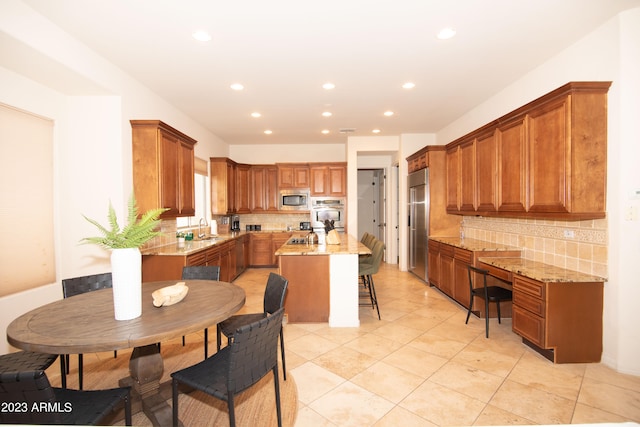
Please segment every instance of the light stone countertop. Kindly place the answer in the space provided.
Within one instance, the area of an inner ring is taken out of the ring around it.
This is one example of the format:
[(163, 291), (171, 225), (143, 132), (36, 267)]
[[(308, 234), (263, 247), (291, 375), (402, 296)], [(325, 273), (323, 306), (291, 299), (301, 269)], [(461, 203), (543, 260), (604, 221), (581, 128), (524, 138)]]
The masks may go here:
[(216, 245), (220, 245), (230, 240), (236, 239), (244, 235), (272, 233), (282, 233), (280, 232), (296, 234), (305, 233), (305, 231), (267, 230), (260, 231), (252, 231), (248, 232), (242, 231), (217, 235), (215, 239), (209, 240), (200, 240), (196, 239), (191, 241), (185, 241), (183, 245), (179, 246), (177, 242), (173, 244), (146, 249), (142, 251), (142, 255), (184, 256), (188, 256)]
[(371, 250), (354, 237), (347, 234), (340, 234), (341, 244), (337, 245), (319, 245), (315, 244), (311, 245), (307, 244), (285, 244), (276, 250), (275, 255), (280, 256), (318, 255), (358, 254), (362, 255), (371, 254)]
[(496, 243), (492, 243), (485, 241), (467, 238), (461, 239), (458, 237), (437, 237), (429, 236), (430, 240), (436, 241), (470, 251), (520, 251), (522, 248)]
[(566, 269), (536, 261), (521, 258), (499, 257), (479, 257), (478, 261), (510, 272), (542, 282), (604, 282), (608, 280), (604, 278)]

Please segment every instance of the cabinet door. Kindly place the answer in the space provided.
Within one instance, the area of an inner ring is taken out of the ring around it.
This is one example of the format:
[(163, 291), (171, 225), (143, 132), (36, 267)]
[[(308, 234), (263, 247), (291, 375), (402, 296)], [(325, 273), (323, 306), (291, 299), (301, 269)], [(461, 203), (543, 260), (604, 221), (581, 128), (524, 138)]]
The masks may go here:
[(274, 166), (268, 166), (265, 170), (265, 207), (267, 211), (278, 211), (278, 196), (279, 198), (277, 175), (277, 168)]
[(177, 217), (180, 212), (178, 167), (179, 164), (180, 142), (176, 137), (164, 131), (160, 130), (161, 169), (160, 179), (161, 185), (160, 192), (161, 200), (161, 207), (170, 208), (164, 215)]
[[(458, 248), (455, 248), (454, 265), (454, 283), (453, 296), (455, 300), (465, 307), (468, 307), (470, 303), (470, 295), (468, 275), (468, 267), (471, 263), (472, 256), (472, 252)], [(477, 304), (473, 308), (478, 309)]]
[(303, 165), (278, 165), (279, 183), (280, 188), (310, 188), (309, 168), (307, 164)]
[(450, 297), (453, 297), (454, 281), (454, 268), (453, 247), (440, 244), (440, 285), (439, 289)]
[(227, 213), (236, 213), (236, 164), (228, 161), (226, 164), (227, 176), (227, 192), (226, 196), (227, 202)]
[(272, 265), (277, 265), (278, 263), (277, 257), (275, 255), (275, 251), (283, 245), (288, 241), (292, 234), (290, 233), (272, 233), (272, 246), (271, 251), (272, 257), (271, 259)]
[(195, 202), (194, 179), (194, 157), (193, 146), (182, 141), (181, 140), (179, 146), (180, 154), (179, 152), (180, 165), (179, 169), (180, 189), (180, 193), (179, 212), (181, 216), (191, 216), (195, 215)]
[(250, 198), (251, 201), (250, 208), (252, 212), (266, 211), (266, 170), (264, 166), (254, 166), (251, 167), (250, 179), (251, 183), (250, 192), (251, 193)]
[(335, 196), (342, 197), (346, 196), (347, 191), (346, 186), (346, 165), (337, 165), (335, 166), (329, 166), (328, 171), (328, 176), (329, 196)]
[(476, 140), (476, 170), (477, 192), (477, 211), (497, 211), (497, 174), (498, 176), (497, 155), (496, 132), (492, 131), (488, 134), (479, 136)]
[(459, 210), (463, 212), (474, 212), (476, 209), (476, 176), (475, 141), (476, 140), (472, 139), (461, 144), (460, 145), (460, 173), (459, 178), (460, 196), (460, 206)]
[(440, 281), (440, 258), (439, 243), (429, 240), (428, 245), (428, 268), (427, 268), (429, 283), (434, 286), (439, 287)]
[(324, 166), (312, 166), (309, 168), (310, 172), (310, 196), (321, 196), (326, 195), (328, 191), (327, 178), (328, 173), (328, 169)]
[(526, 194), (527, 180), (527, 168), (526, 155), (527, 151), (526, 134), (526, 115), (498, 127), (497, 135), (498, 169), (498, 212), (525, 212), (527, 208)]
[(235, 180), (236, 184), (235, 188), (236, 204), (236, 213), (247, 213), (251, 212), (250, 205), (250, 165), (242, 164), (238, 164), (236, 167), (236, 173)]
[(447, 149), (445, 158), (446, 162), (446, 210), (450, 213), (457, 213), (459, 210), (459, 190), (460, 162), (459, 147), (458, 146)]
[(272, 265), (272, 255), (273, 257), (271, 234), (269, 233), (262, 233), (258, 234), (250, 234), (250, 246), (251, 250), (250, 263), (252, 267), (263, 267)]
[(567, 180), (569, 149), (569, 125), (568, 120), (569, 108), (567, 96), (532, 112), (529, 117), (529, 206), (529, 212), (568, 212), (567, 205)]

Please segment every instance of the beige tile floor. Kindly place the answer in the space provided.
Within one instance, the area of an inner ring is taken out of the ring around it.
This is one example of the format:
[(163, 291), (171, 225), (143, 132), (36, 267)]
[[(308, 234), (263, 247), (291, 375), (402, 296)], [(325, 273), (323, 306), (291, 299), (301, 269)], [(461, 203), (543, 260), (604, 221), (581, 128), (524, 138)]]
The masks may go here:
[[(511, 331), (511, 319), (504, 319), (501, 325), (491, 319), (489, 340), (484, 337), (484, 321), (474, 317), (465, 325), (466, 311), (410, 274), (399, 271), (396, 265), (384, 265), (374, 278), (383, 320), (379, 320), (370, 307), (360, 307), (361, 326), (357, 328), (329, 328), (327, 324), (286, 324), (285, 331), (287, 366), (298, 386), (299, 408), (296, 426), (436, 426), (469, 425), (558, 424), (640, 422), (640, 377), (620, 374), (602, 364), (583, 364), (555, 365), (521, 343), (521, 339)], [(250, 270), (238, 279), (237, 283), (247, 288), (248, 306), (261, 307), (262, 287), (269, 270)]]
[[(602, 364), (582, 364), (554, 365), (521, 343), (521, 339), (511, 331), (511, 319), (491, 320), (489, 340), (484, 336), (484, 321), (474, 317), (465, 325), (466, 310), (408, 273), (399, 271), (396, 265), (383, 265), (374, 279), (380, 305), (381, 321), (370, 307), (360, 307), (360, 328), (329, 328), (327, 324), (285, 324), (286, 367), (297, 383), (299, 404), (296, 427), (347, 426), (425, 426), (569, 424), (640, 422), (640, 377), (620, 374)], [(249, 269), (234, 282), (245, 289), (247, 297), (241, 312), (262, 311), (264, 288), (270, 269)], [(165, 362), (165, 377), (182, 363), (180, 357), (166, 357)], [(85, 365), (114, 356), (111, 352), (85, 355)], [(59, 386), (59, 368), (57, 364), (47, 370), (53, 384)], [(200, 353), (202, 336), (195, 334), (186, 338)], [(99, 379), (91, 371), (85, 374), (85, 384), (99, 383)], [(75, 369), (69, 378), (71, 388), (77, 382)], [(118, 358), (128, 356), (128, 351), (121, 351)]]

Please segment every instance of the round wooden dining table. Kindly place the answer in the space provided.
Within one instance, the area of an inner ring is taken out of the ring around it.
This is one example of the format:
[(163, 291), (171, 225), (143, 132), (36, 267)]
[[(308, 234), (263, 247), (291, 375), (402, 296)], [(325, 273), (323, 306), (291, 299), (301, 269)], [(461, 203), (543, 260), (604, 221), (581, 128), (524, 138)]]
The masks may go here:
[(142, 315), (136, 319), (115, 321), (112, 289), (106, 289), (82, 294), (50, 303), (30, 311), (12, 321), (7, 328), (7, 339), (10, 344), (20, 349), (51, 354), (75, 354), (108, 351), (134, 347), (129, 363), (131, 377), (120, 381), (120, 385), (130, 385), (134, 396), (142, 399), (142, 408), (154, 425), (165, 426), (171, 424), (171, 409), (160, 391), (160, 380), (164, 370), (162, 358), (157, 343), (197, 332), (223, 321), (238, 311), (245, 304), (245, 293), (242, 288), (226, 282), (203, 280), (183, 280), (190, 289), (185, 298), (177, 304), (164, 307), (154, 307), (152, 293), (158, 289), (176, 284), (177, 280), (144, 283), (142, 289)]

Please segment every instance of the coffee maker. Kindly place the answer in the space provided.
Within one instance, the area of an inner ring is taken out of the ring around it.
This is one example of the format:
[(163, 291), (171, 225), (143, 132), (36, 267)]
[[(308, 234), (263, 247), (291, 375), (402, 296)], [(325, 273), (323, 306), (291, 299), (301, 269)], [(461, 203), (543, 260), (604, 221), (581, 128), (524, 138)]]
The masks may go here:
[(233, 215), (231, 218), (231, 231), (240, 231), (240, 217), (237, 215)]

